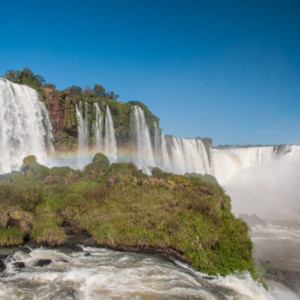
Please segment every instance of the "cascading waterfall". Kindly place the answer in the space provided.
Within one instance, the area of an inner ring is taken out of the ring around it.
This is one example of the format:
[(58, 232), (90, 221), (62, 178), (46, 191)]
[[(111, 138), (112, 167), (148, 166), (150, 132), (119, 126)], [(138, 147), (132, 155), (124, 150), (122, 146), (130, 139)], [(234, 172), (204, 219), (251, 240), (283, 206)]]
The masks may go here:
[[(106, 115), (104, 121), (103, 113), (100, 109), (97, 103), (94, 103), (95, 115), (95, 119), (92, 124), (94, 141), (94, 154), (98, 152), (102, 152), (109, 158), (110, 162), (117, 162), (117, 145), (115, 136), (115, 132), (113, 122), (109, 106), (106, 106)], [(78, 125), (78, 161), (77, 166), (82, 169), (83, 167), (91, 161), (89, 146), (88, 114), (88, 104), (89, 103), (85, 102), (85, 111), (83, 115), (83, 107), (81, 102), (79, 102), (79, 105), (75, 105), (76, 109), (76, 113)], [(103, 128), (103, 122), (105, 126)]]
[(94, 103), (95, 115), (95, 119), (93, 125), (94, 140), (95, 148), (96, 152), (103, 152), (103, 113), (100, 109), (97, 103)]
[(204, 174), (206, 173), (211, 174), (212, 172), (211, 167), (209, 162), (209, 158), (205, 147), (203, 143), (200, 139), (194, 139), (180, 138), (172, 137), (170, 141), (171, 145), (171, 170), (175, 173), (179, 174), (190, 173), (199, 173)]
[(131, 136), (134, 147), (134, 150), (137, 154), (137, 158), (132, 159), (137, 166), (144, 169), (150, 166), (156, 166), (165, 171), (180, 174), (196, 172), (197, 173), (212, 173), (208, 155), (205, 147), (203, 143), (200, 139), (191, 139), (177, 138), (173, 137), (166, 140), (164, 135), (159, 128), (157, 123), (154, 121), (154, 150), (153, 152), (148, 126), (145, 120), (145, 116), (143, 110), (137, 106), (133, 106), (133, 110), (131, 116)]
[(144, 111), (138, 106), (134, 106), (131, 115), (131, 136), (132, 142), (135, 147), (135, 151), (137, 152), (137, 157), (132, 158), (133, 161), (137, 166), (142, 168), (153, 167), (155, 166), (153, 152), (150, 135), (148, 127), (146, 123)]
[(287, 153), (284, 158), (285, 159), (292, 161), (300, 161), (300, 146), (298, 145), (289, 145), (291, 146), (287, 146)]
[[(134, 146), (133, 152), (135, 152), (131, 160), (139, 167), (151, 173), (148, 168), (156, 166), (165, 171), (179, 174), (190, 173), (213, 174), (223, 185), (241, 170), (251, 167), (263, 165), (275, 159), (283, 161), (300, 161), (300, 146), (294, 145), (288, 145), (257, 147), (241, 147), (221, 149), (215, 149), (205, 146), (202, 140), (198, 138), (194, 139), (170, 137), (164, 135), (157, 122), (154, 121), (153, 146), (143, 110), (137, 106), (133, 106), (131, 116), (131, 141)], [(20, 167), (23, 157), (32, 154), (36, 156), (39, 162), (47, 164), (47, 153), (54, 151), (53, 143), (52, 128), (48, 113), (44, 104), (39, 101), (37, 92), (28, 86), (16, 84), (0, 77), (0, 104), (2, 108), (0, 112), (0, 172), (6, 172)], [(95, 113), (95, 119), (92, 125), (93, 131), (95, 152), (102, 152), (107, 155), (111, 162), (117, 162), (117, 145), (112, 117), (109, 106), (106, 106), (106, 114), (102, 112), (96, 102), (93, 106)], [(79, 102), (76, 106), (76, 113), (78, 124), (78, 159), (75, 165), (83, 168), (92, 158), (87, 156), (89, 143), (88, 116), (88, 103)]]
[[(150, 175), (150, 168), (156, 166), (167, 172), (178, 174), (190, 173), (211, 174), (215, 176), (221, 184), (225, 184), (230, 179), (241, 170), (254, 166), (262, 165), (273, 159), (290, 160), (296, 160), (300, 161), (300, 146), (293, 145), (289, 146), (242, 147), (219, 149), (214, 149), (210, 146), (205, 148), (204, 142), (199, 138), (192, 139), (186, 138), (180, 138), (169, 136), (165, 137), (157, 122), (154, 122), (153, 146), (143, 110), (137, 106), (133, 106), (130, 118), (130, 129), (132, 148), (132, 155), (130, 160)], [(94, 104), (95, 114), (95, 119), (93, 123), (93, 128), (95, 152), (103, 152), (108, 157), (111, 162), (117, 162), (117, 147), (113, 121), (109, 107), (107, 104), (105, 118), (97, 103)], [(76, 104), (76, 111), (78, 122), (78, 141), (79, 145), (78, 150), (80, 157), (80, 166), (82, 167), (89, 162), (84, 159), (84, 154), (88, 148), (88, 122), (87, 118), (88, 106), (85, 102), (85, 115), (83, 118), (83, 109), (81, 101), (78, 108)], [(42, 112), (46, 111), (42, 104)]]
[(88, 147), (89, 134), (88, 129), (88, 105), (86, 101), (85, 104), (85, 113), (83, 118), (83, 108), (81, 100), (78, 107), (77, 103), (75, 106), (76, 108), (77, 125), (78, 133), (78, 166), (79, 168), (83, 168), (88, 162), (87, 158), (85, 157)]
[(224, 183), (232, 178), (235, 174), (241, 170), (249, 167), (262, 165), (270, 161), (276, 157), (275, 146), (266, 146), (264, 147), (245, 147), (222, 149), (213, 149), (213, 154), (212, 154), (214, 165), (214, 174), (220, 183)]
[(154, 121), (154, 155), (157, 161), (161, 159), (161, 141), (160, 130), (156, 121)]
[(117, 145), (115, 136), (115, 132), (112, 118), (110, 110), (108, 104), (106, 107), (105, 127), (104, 147), (104, 152), (107, 156), (109, 158), (110, 162), (116, 162), (117, 160)]
[(53, 143), (52, 128), (48, 113), (44, 104), (39, 101), (37, 92), (33, 89), (27, 86), (13, 83), (5, 79), (0, 78), (0, 163), (0, 173), (8, 172), (19, 167), (22, 163), (22, 159), (29, 155), (35, 155), (40, 163), (46, 163), (47, 152), (54, 151)]
[(160, 164), (159, 168), (160, 167), (167, 172), (171, 172), (171, 167), (169, 154), (167, 150), (166, 140), (164, 135), (162, 131), (161, 134), (161, 143), (162, 161), (162, 167)]

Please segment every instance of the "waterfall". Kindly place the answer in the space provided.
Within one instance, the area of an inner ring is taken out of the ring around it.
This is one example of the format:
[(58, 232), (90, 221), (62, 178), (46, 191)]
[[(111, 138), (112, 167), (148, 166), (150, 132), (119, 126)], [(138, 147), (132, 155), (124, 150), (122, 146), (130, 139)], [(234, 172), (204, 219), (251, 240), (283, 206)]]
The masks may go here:
[(289, 145), (291, 146), (287, 146), (287, 152), (284, 158), (285, 159), (292, 161), (300, 161), (300, 145)]
[(108, 104), (106, 107), (105, 127), (104, 147), (104, 152), (112, 163), (117, 161), (117, 146), (116, 142), (115, 133), (113, 122), (110, 110)]
[(93, 124), (94, 144), (96, 152), (103, 152), (103, 113), (100, 109), (97, 103), (94, 103), (95, 115), (95, 119), (93, 123)]
[(159, 167), (167, 172), (170, 172), (171, 170), (170, 159), (169, 154), (167, 150), (166, 140), (164, 135), (162, 131), (161, 134), (161, 150), (162, 154), (163, 166), (159, 166)]
[(266, 146), (264, 147), (245, 147), (222, 149), (213, 149), (213, 151), (214, 173), (220, 183), (224, 183), (235, 175), (240, 170), (254, 166), (262, 165), (270, 161), (276, 157), (275, 146)]
[(139, 167), (144, 169), (150, 166), (155, 166), (153, 152), (152, 147), (149, 130), (146, 122), (144, 112), (141, 108), (137, 106), (133, 106), (133, 109), (131, 115), (131, 136), (132, 142), (134, 146), (137, 157), (132, 159), (135, 164)]
[(160, 130), (156, 121), (154, 121), (154, 153), (156, 160), (160, 160), (161, 158), (161, 145), (160, 134)]
[(78, 135), (78, 166), (79, 168), (83, 168), (88, 162), (85, 156), (88, 149), (88, 141), (89, 137), (88, 126), (88, 105), (86, 101), (85, 104), (85, 113), (83, 117), (83, 110), (82, 103), (80, 100), (79, 105), (75, 104), (76, 110), (77, 123)]
[(54, 150), (53, 143), (52, 128), (48, 113), (44, 104), (39, 101), (38, 94), (35, 90), (27, 86), (13, 83), (5, 79), (0, 78), (0, 163), (0, 173), (8, 172), (21, 166), (23, 158), (29, 155), (35, 155), (39, 162), (45, 162), (47, 156), (47, 152)]
[(205, 147), (201, 139), (195, 138), (197, 139), (180, 138), (172, 137), (170, 143), (171, 141), (171, 168), (173, 172), (178, 174), (191, 173), (199, 173), (204, 174), (206, 173), (211, 174), (212, 172), (209, 161), (209, 157)]

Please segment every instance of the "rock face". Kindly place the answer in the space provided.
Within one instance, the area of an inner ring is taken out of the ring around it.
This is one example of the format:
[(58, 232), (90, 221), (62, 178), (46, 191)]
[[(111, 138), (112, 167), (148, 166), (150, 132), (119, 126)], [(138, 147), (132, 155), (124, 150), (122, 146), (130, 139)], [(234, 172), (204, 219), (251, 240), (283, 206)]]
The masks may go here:
[(74, 103), (65, 90), (65, 92), (57, 91), (52, 88), (44, 87), (43, 90), (43, 95), (42, 99), (46, 106), (51, 120), (54, 139), (56, 149), (61, 150), (72, 150), (76, 142), (77, 136), (76, 118), (74, 114)]

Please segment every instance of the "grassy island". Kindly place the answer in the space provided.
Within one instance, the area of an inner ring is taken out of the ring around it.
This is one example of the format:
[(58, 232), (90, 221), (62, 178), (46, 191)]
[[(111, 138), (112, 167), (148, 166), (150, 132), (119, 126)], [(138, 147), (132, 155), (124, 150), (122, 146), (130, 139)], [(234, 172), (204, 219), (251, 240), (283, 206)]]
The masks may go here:
[(66, 233), (83, 233), (92, 238), (98, 245), (122, 250), (159, 252), (168, 254), (188, 263), (201, 272), (224, 275), (237, 271), (247, 270), (254, 274), (252, 255), (252, 243), (248, 235), (247, 225), (231, 213), (230, 199), (212, 177), (193, 174), (182, 176), (165, 173), (157, 168), (153, 169), (153, 176), (146, 176), (132, 164), (120, 163), (109, 164), (108, 158), (101, 154), (96, 154), (91, 164), (87, 165), (84, 171), (73, 170), (68, 167), (55, 167), (51, 169), (37, 163), (33, 155), (24, 159), (21, 172), (13, 172), (0, 176), (0, 246), (18, 245), (29, 239), (40, 244), (52, 246), (64, 244)]

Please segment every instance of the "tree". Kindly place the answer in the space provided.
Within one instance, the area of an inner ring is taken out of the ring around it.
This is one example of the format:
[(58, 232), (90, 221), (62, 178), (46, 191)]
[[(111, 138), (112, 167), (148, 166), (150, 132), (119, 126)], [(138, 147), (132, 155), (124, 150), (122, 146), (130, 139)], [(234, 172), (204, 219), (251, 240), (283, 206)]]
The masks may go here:
[(100, 96), (105, 97), (107, 95), (106, 92), (105, 88), (102, 85), (96, 84), (94, 86), (94, 92), (96, 96)]
[(45, 82), (45, 80), (41, 75), (37, 75), (32, 72), (28, 67), (24, 67), (22, 71), (20, 70), (8, 70), (4, 75), (5, 78), (13, 82), (21, 84), (25, 84), (33, 88), (37, 89), (42, 86)]
[(81, 95), (82, 93), (82, 88), (79, 86), (73, 85), (67, 89), (73, 94)]
[(114, 94), (114, 92), (109, 92), (109, 97), (113, 100), (118, 100), (116, 99), (120, 96), (118, 94)]

